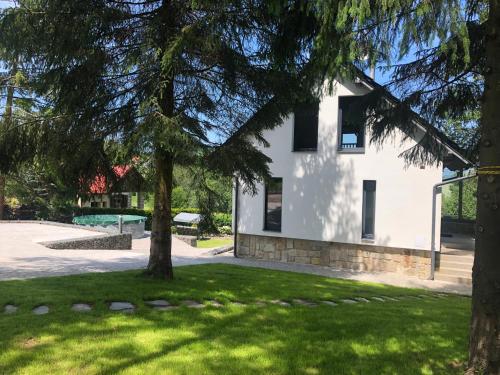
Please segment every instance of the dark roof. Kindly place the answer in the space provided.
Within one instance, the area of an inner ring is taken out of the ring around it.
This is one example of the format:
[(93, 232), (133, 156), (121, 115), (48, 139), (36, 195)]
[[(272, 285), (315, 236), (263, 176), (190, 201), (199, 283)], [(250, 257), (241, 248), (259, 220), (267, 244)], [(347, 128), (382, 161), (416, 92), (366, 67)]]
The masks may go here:
[[(474, 164), (465, 156), (463, 154), (460, 147), (455, 142), (450, 139), (442, 132), (431, 124), (420, 115), (410, 108), (410, 112), (413, 116), (412, 121), (422, 127), (441, 142), (445, 147), (466, 165), (472, 165)], [(382, 91), (387, 99), (394, 104), (400, 104), (401, 100), (397, 98), (388, 90), (366, 74), (361, 69), (355, 68), (357, 76), (362, 82), (371, 87)]]

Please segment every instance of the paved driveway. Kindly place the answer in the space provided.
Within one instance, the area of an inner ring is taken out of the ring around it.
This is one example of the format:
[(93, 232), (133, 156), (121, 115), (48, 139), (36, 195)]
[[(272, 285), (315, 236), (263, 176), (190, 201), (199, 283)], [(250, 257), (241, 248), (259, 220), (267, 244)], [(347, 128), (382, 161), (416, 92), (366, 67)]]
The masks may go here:
[[(83, 273), (88, 272), (102, 272), (144, 268), (147, 264), (149, 252), (149, 238), (133, 240), (133, 250), (61, 250), (49, 249), (36, 242), (72, 238), (76, 238), (96, 235), (97, 233), (81, 229), (29, 223), (0, 223), (0, 280), (15, 279)], [(174, 266), (209, 263), (224, 263), (250, 267), (255, 267), (314, 274), (329, 277), (363, 281), (376, 282), (405, 287), (424, 288), (439, 291), (466, 294), (471, 294), (471, 288), (467, 286), (437, 281), (422, 280), (393, 273), (375, 273), (338, 270), (327, 267), (284, 263), (236, 258), (230, 253), (213, 256), (208, 253), (207, 249), (200, 249), (194, 248), (173, 237), (172, 252), (172, 259)]]
[[(49, 249), (37, 242), (93, 236), (99, 233), (82, 229), (49, 225), (28, 223), (0, 223), (0, 280), (71, 274), (89, 272), (99, 272), (143, 268), (147, 265), (149, 250), (149, 238), (133, 240), (133, 250), (61, 250)], [(206, 253), (206, 249), (201, 250), (194, 248), (174, 238), (172, 251), (174, 265), (181, 265), (202, 263), (212, 256)]]

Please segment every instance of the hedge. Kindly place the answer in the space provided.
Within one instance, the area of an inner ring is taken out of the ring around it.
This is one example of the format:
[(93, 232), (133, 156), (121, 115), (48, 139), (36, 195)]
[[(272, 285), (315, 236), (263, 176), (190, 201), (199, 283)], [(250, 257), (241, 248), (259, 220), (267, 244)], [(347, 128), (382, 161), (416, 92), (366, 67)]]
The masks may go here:
[[(129, 215), (137, 215), (147, 217), (145, 226), (146, 230), (151, 230), (152, 218), (152, 210), (144, 210), (132, 208), (125, 209), (117, 208), (107, 208), (85, 207), (81, 208), (75, 206), (74, 213), (75, 216), (86, 215), (100, 215), (104, 214)], [(232, 224), (232, 219), (231, 214), (223, 213), (214, 213), (213, 217), (214, 223), (216, 227), (231, 226)], [(172, 208), (172, 219), (178, 214), (182, 212), (193, 213), (197, 213), (200, 211), (195, 208)]]

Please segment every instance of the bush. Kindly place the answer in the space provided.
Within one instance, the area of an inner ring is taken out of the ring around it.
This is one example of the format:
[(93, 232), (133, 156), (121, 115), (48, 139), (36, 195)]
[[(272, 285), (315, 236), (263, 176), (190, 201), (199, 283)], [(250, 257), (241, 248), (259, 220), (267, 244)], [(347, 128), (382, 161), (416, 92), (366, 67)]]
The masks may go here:
[(217, 229), (220, 234), (226, 235), (230, 235), (232, 234), (232, 230), (231, 226), (221, 226), (223, 227), (218, 227)]
[(217, 228), (227, 226), (231, 227), (232, 225), (232, 215), (227, 213), (214, 213), (213, 216), (213, 220), (214, 224)]

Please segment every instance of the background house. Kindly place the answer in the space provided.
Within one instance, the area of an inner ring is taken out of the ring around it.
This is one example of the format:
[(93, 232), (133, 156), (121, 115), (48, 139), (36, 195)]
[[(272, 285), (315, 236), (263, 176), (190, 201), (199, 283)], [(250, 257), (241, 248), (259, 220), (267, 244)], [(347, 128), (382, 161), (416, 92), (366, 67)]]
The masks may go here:
[[(371, 144), (369, 130), (364, 123), (348, 120), (346, 115), (353, 107), (357, 97), (368, 93), (377, 83), (363, 75), (357, 81), (335, 82), (335, 94), (324, 96), (320, 102), (300, 106), (279, 127), (264, 132), (263, 136), (270, 144), (269, 148), (259, 147), (272, 161), (270, 168), (273, 179), (265, 184), (261, 184), (256, 195), (243, 194), (240, 188), (235, 196), (233, 211), (235, 217), (234, 228), (237, 232), (237, 255), (269, 260), (331, 266), (343, 269), (400, 272), (425, 278), (429, 276), (432, 221), (433, 186), (442, 181), (443, 167), (456, 168), (468, 163), (442, 134), (436, 133), (449, 154), (444, 161), (432, 166), (407, 165), (400, 154), (416, 145), (424, 135), (428, 124), (415, 120), (413, 134), (408, 140), (400, 130), (381, 145)], [(440, 223), (437, 219), (436, 230), (438, 234)], [(435, 245), (439, 250), (439, 235)]]
[(112, 168), (115, 177), (112, 181), (103, 175), (97, 175), (89, 187), (89, 195), (78, 198), (78, 207), (84, 207), (115, 208), (133, 208), (144, 209), (144, 190), (146, 186), (145, 180), (135, 167), (131, 165), (117, 165)]

